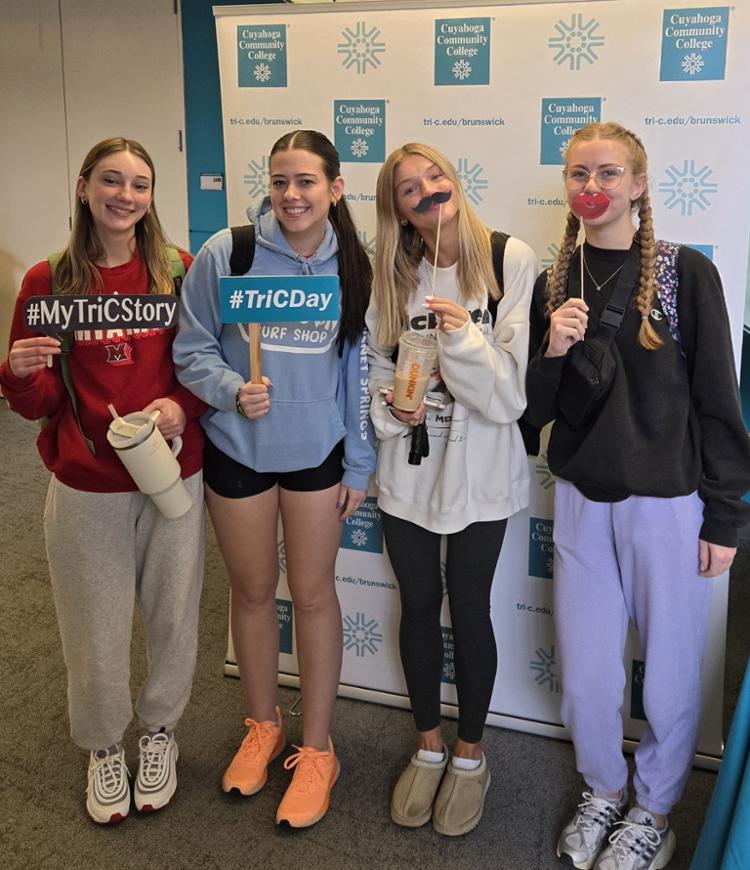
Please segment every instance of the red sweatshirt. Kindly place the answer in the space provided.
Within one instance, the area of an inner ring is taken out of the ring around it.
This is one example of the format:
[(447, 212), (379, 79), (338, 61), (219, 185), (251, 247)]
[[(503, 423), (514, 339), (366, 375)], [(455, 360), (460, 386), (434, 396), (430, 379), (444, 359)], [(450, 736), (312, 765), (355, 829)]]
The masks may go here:
[[(0, 367), (0, 383), (12, 409), (28, 419), (51, 418), (38, 435), (37, 446), (45, 466), (64, 484), (79, 490), (95, 492), (123, 492), (136, 490), (136, 485), (105, 438), (111, 418), (107, 405), (111, 402), (121, 415), (141, 410), (156, 398), (170, 398), (181, 406), (188, 418), (179, 459), (184, 479), (201, 469), (203, 437), (198, 418), (206, 406), (176, 380), (171, 350), (175, 328), (167, 329), (96, 332), (77, 330), (70, 356), (70, 369), (83, 430), (94, 443), (97, 455), (92, 455), (82, 438), (60, 373), (59, 358), (55, 358), (53, 367), (20, 379), (11, 372), (7, 359)], [(16, 303), (10, 335), (10, 346), (16, 340), (37, 335), (24, 324), (24, 301), (30, 297), (51, 294), (51, 276), (48, 261), (43, 261), (30, 269), (25, 276)], [(97, 268), (103, 280), (102, 294), (148, 294), (148, 275), (142, 259), (137, 253), (129, 263), (113, 268)], [(181, 253), (187, 269), (193, 260), (188, 253)]]

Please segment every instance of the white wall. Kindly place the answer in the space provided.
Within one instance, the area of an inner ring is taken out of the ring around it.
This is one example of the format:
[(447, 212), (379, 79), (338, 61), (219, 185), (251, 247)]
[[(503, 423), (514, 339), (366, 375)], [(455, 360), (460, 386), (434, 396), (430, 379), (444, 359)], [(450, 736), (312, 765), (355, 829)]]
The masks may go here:
[(184, 118), (179, 20), (171, 0), (129, 0), (128, 4), (87, 0), (0, 0), (0, 119), (0, 159), (3, 207), (0, 211), (0, 357), (5, 355), (13, 306), (23, 273), (29, 266), (65, 245), (68, 235), (74, 181), (85, 153), (97, 140), (119, 134), (142, 142), (153, 158), (157, 172), (156, 203), (167, 233), (178, 244), (188, 247), (187, 190), (185, 153), (179, 150), (178, 138), (184, 127)]

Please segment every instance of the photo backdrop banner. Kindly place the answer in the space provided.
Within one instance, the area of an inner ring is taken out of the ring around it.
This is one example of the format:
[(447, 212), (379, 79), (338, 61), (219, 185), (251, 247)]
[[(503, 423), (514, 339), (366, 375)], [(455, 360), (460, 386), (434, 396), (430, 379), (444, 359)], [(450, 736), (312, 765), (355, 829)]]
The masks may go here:
[[(650, 182), (657, 236), (697, 247), (717, 264), (724, 281), (737, 363), (742, 333), (747, 256), (750, 139), (746, 114), (750, 67), (741, 54), (750, 34), (750, 4), (719, 6), (685, 0), (673, 4), (642, 0), (532, 4), (408, 2), (216, 7), (230, 224), (245, 222), (247, 210), (269, 191), (268, 153), (274, 141), (292, 128), (313, 128), (326, 133), (340, 151), (348, 201), (353, 207), (363, 241), (375, 246), (375, 183), (380, 164), (394, 146), (418, 140), (438, 148), (453, 160), (468, 196), (485, 224), (523, 238), (535, 249), (543, 267), (552, 263), (564, 228), (565, 204), (561, 175), (564, 148), (575, 129), (590, 121), (617, 120), (641, 135), (650, 159)], [(537, 733), (566, 736), (559, 719), (560, 692), (552, 615), (552, 504), (555, 481), (548, 469), (544, 441), (540, 457), (530, 460), (533, 480), (531, 506), (511, 519), (493, 585), (492, 610), (499, 651), (499, 667), (488, 721)], [(374, 490), (364, 507), (344, 525), (336, 582), (342, 608), (345, 646), (341, 694), (409, 706), (398, 656), (398, 595), (385, 549)], [(708, 653), (704, 667), (704, 714), (697, 761), (711, 767), (722, 752), (721, 721), (727, 576), (715, 581)], [(637, 740), (644, 720), (641, 688), (644, 664), (632, 636), (625, 657), (627, 684), (623, 706), (625, 737)], [(297, 673), (292, 602), (283, 578), (284, 544), (278, 537), (282, 577), (277, 600), (281, 633), (280, 679), (294, 683)], [(445, 600), (443, 695), (447, 715), (456, 710), (450, 618)], [(237, 673), (230, 638), (227, 671)]]

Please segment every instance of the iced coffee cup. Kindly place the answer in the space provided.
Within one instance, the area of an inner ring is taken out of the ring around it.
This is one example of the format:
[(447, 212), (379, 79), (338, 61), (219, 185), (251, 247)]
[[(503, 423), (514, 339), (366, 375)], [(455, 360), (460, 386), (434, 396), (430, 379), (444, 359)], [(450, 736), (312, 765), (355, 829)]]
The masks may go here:
[(423, 400), (429, 380), (436, 362), (438, 352), (436, 340), (422, 332), (410, 331), (400, 335), (399, 346), (394, 379), (393, 398), (393, 406), (402, 411), (415, 411)]

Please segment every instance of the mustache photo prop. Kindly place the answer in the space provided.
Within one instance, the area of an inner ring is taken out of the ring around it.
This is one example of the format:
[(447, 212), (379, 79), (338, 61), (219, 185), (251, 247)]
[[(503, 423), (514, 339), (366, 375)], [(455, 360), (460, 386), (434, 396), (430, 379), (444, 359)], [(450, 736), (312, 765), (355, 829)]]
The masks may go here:
[(441, 205), (446, 202), (449, 201), (452, 195), (451, 191), (438, 191), (431, 195), (423, 198), (413, 209), (414, 212), (420, 214), (426, 213), (434, 205)]

